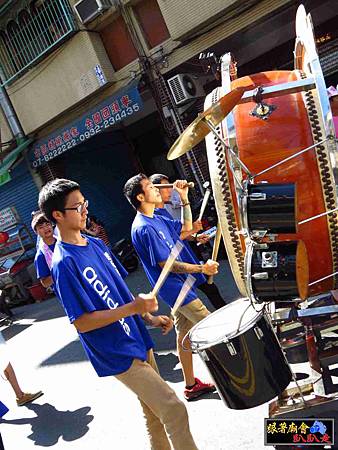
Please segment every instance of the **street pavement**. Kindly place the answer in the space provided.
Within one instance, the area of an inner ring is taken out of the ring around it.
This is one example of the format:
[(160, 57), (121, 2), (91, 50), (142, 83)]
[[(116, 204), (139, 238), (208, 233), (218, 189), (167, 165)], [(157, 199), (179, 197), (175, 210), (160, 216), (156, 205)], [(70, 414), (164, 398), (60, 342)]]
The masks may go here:
[[(140, 406), (135, 396), (113, 377), (98, 378), (86, 358), (74, 328), (69, 322), (57, 300), (53, 297), (39, 304), (26, 305), (13, 310), (17, 318), (12, 326), (5, 326), (1, 328), (10, 350), (10, 358), (23, 389), (27, 391), (43, 390), (45, 394), (34, 402), (17, 408), (13, 392), (7, 381), (0, 379), (1, 401), (11, 409), (2, 419), (0, 429), (6, 450), (28, 450), (48, 447), (59, 450), (145, 450), (149, 448)], [(264, 417), (268, 416), (268, 404), (247, 410), (231, 410), (224, 405), (216, 392), (193, 402), (185, 402), (189, 414), (192, 433), (200, 450), (264, 450)], [(183, 400), (184, 385), (182, 374), (176, 353), (174, 331), (164, 338), (158, 329), (150, 329), (155, 345), (156, 358), (163, 377)], [(220, 273), (216, 281), (225, 299), (229, 302), (239, 297), (227, 261), (221, 261)], [(149, 292), (149, 285), (141, 268), (128, 276), (127, 281), (132, 293)], [(211, 379), (202, 361), (196, 354), (194, 360), (196, 375), (204, 380)], [(166, 313), (169, 309), (161, 303), (160, 313)]]

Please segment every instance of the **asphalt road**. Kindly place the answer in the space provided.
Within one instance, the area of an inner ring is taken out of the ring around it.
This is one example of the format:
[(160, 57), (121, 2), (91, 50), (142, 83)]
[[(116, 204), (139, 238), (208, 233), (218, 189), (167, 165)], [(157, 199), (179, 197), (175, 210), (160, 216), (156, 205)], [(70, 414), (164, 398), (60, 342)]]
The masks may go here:
[[(74, 328), (69, 323), (56, 299), (52, 298), (42, 303), (23, 306), (15, 309), (16, 321), (11, 327), (1, 327), (11, 353), (11, 360), (23, 389), (29, 391), (42, 389), (45, 394), (33, 403), (23, 407), (16, 407), (14, 395), (7, 381), (0, 379), (1, 400), (11, 409), (3, 418), (0, 428), (6, 450), (29, 450), (49, 447), (61, 450), (116, 450), (129, 449), (144, 450), (149, 448), (140, 407), (135, 396), (112, 377), (98, 378), (85, 356)], [(264, 450), (264, 419), (268, 413), (268, 404), (247, 410), (233, 410), (226, 408), (216, 392), (198, 401), (186, 403), (189, 414), (192, 432), (200, 450)], [(158, 330), (152, 329), (151, 333), (155, 341), (156, 357), (163, 377), (182, 399), (184, 386), (182, 374), (175, 349), (175, 336), (174, 331), (164, 338)], [(222, 261), (220, 273), (216, 280), (225, 299), (230, 302), (239, 296), (232, 280), (227, 262)], [(150, 289), (141, 269), (129, 276), (127, 281), (133, 293), (146, 292)], [(203, 379), (211, 379), (204, 365), (196, 354), (194, 361), (196, 375)], [(165, 305), (161, 305), (160, 312), (165, 313), (167, 309)]]

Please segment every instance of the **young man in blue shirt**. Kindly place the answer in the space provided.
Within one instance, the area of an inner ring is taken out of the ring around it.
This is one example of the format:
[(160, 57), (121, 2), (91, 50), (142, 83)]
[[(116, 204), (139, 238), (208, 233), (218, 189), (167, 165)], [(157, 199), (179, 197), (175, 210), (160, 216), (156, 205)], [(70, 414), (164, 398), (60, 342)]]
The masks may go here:
[[(169, 256), (171, 249), (180, 238), (181, 232), (189, 232), (192, 227), (192, 218), (188, 198), (188, 189), (186, 180), (178, 180), (173, 184), (180, 196), (183, 209), (184, 223), (154, 214), (156, 205), (162, 201), (159, 189), (143, 174), (139, 174), (128, 180), (124, 187), (124, 193), (130, 203), (137, 211), (132, 227), (131, 235), (133, 244), (142, 262), (145, 271), (152, 286), (154, 286), (160, 274), (161, 270)], [(177, 334), (177, 349), (183, 372), (186, 386), (184, 396), (188, 401), (198, 397), (203, 394), (215, 390), (214, 385), (202, 382), (194, 376), (192, 353), (183, 348), (182, 342), (185, 336), (192, 326), (210, 313), (192, 288), (187, 295), (182, 305), (175, 315), (175, 326)], [(183, 244), (183, 249), (178, 259), (173, 265), (170, 273), (159, 293), (160, 297), (172, 308), (189, 273), (194, 274), (197, 285), (205, 280), (204, 275), (214, 275), (218, 270), (218, 263), (210, 260), (205, 264), (191, 264), (187, 250)], [(185, 346), (190, 345), (186, 341)]]
[(175, 450), (196, 450), (197, 448), (190, 433), (187, 412), (183, 404), (172, 390), (159, 375), (152, 349), (153, 343), (141, 317), (148, 323), (156, 327), (161, 327), (165, 335), (172, 327), (172, 321), (166, 316), (154, 316), (150, 313), (158, 309), (157, 300), (149, 294), (133, 297), (120, 275), (127, 275), (121, 265), (117, 265), (109, 250), (101, 240), (80, 234), (85, 227), (88, 210), (88, 203), (84, 198), (77, 183), (69, 180), (56, 179), (44, 186), (39, 195), (39, 206), (48, 219), (56, 223), (60, 237), (56, 244), (53, 256), (52, 274), (55, 290), (71, 322), (76, 328), (85, 351), (99, 377), (113, 375), (137, 395), (141, 403), (147, 423), (147, 427), (152, 450), (171, 450), (170, 442)]
[[(192, 236), (203, 229), (201, 221), (193, 222), (192, 230), (188, 232), (182, 232), (180, 236), (184, 243), (187, 253), (187, 257), (186, 262), (189, 262), (193, 264), (199, 264), (199, 261), (187, 241), (194, 240), (199, 243), (204, 244), (209, 241), (209, 237), (201, 233), (193, 238)], [(204, 276), (204, 278), (199, 285), (195, 283), (196, 287), (206, 295), (215, 309), (219, 309), (227, 304), (222, 297), (215, 283), (209, 284)], [(173, 189), (171, 188), (162, 188), (160, 191), (162, 202), (156, 205), (155, 214), (164, 216), (174, 221), (174, 219), (170, 212), (165, 207), (171, 196)], [(149, 178), (152, 183), (157, 184), (168, 184), (169, 180), (167, 176), (162, 174), (154, 174)]]
[(34, 263), (36, 269), (37, 277), (45, 288), (51, 287), (53, 283), (51, 273), (52, 257), (56, 241), (53, 230), (52, 224), (41, 211), (39, 211), (35, 213), (34, 212), (31, 224), (33, 231), (39, 236), (39, 240), (37, 247), (37, 251), (35, 256)]

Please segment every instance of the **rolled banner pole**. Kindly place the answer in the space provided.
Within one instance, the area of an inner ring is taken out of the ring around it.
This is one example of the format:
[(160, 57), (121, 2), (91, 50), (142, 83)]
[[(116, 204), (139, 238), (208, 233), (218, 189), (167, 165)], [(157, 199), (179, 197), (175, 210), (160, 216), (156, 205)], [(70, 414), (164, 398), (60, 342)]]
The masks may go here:
[[(219, 249), (221, 238), (222, 236), (220, 223), (218, 221), (216, 234), (215, 236), (212, 254), (211, 260), (216, 261), (218, 256)], [(211, 285), (212, 283), (213, 285), (213, 275), (210, 275), (208, 278), (207, 283)]]
[(211, 191), (208, 187), (205, 192), (201, 207), (200, 212), (198, 218), (198, 219), (200, 222), (202, 218), (208, 202), (211, 192)]

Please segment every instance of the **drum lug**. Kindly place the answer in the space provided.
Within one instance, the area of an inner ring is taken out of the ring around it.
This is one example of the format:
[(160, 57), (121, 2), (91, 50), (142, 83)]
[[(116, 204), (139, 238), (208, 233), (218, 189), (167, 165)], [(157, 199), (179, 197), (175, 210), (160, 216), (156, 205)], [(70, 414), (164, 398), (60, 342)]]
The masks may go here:
[(252, 238), (255, 239), (263, 239), (267, 233), (267, 230), (253, 230), (252, 233)]
[(199, 353), (199, 354), (203, 361), (209, 361), (209, 358), (206, 351), (204, 350)]
[(265, 193), (261, 193), (255, 192), (257, 193), (251, 193), (249, 196), (250, 199), (255, 201), (256, 200), (266, 200), (266, 195)]
[(259, 339), (260, 341), (263, 336), (264, 335), (261, 329), (257, 326), (254, 329), (254, 331), (258, 339)]
[(237, 352), (234, 346), (231, 342), (226, 342), (226, 345), (229, 352), (231, 356), (235, 356), (237, 353)]
[(255, 243), (254, 248), (255, 249), (267, 249), (269, 248), (267, 243), (258, 243), (260, 244)]
[(269, 251), (267, 252), (262, 252), (262, 268), (276, 268), (278, 264), (278, 252), (276, 251)]
[(261, 273), (256, 273), (252, 274), (252, 278), (258, 280), (264, 280), (269, 278), (268, 273), (266, 272), (259, 272)]

